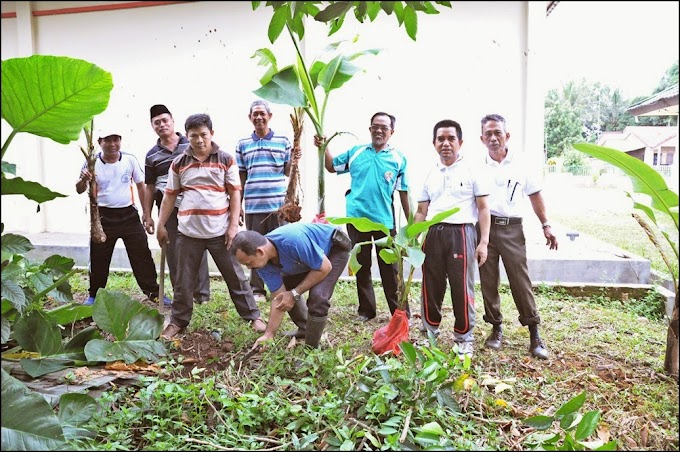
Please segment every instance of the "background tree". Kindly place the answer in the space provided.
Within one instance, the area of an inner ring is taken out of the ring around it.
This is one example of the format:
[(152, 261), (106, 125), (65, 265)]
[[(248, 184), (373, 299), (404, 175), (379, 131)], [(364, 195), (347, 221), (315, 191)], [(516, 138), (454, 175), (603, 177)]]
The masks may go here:
[(584, 140), (595, 144), (603, 132), (623, 131), (626, 126), (671, 126), (677, 124), (677, 116), (642, 116), (635, 118), (627, 112), (629, 107), (678, 83), (678, 62), (675, 62), (663, 75), (653, 93), (630, 100), (624, 98), (620, 90), (604, 85), (599, 82), (589, 82), (584, 79), (567, 81), (561, 88), (550, 89), (546, 95), (544, 106), (544, 120), (547, 157), (561, 157), (576, 142)]

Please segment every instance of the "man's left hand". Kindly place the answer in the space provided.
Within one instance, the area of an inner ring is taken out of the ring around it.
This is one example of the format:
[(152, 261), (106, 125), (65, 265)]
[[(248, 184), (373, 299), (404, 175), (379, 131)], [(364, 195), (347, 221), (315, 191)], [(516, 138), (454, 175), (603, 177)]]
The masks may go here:
[(276, 296), (272, 302), (275, 309), (280, 310), (286, 312), (290, 311), (295, 305), (295, 301), (290, 291), (286, 291)]
[(225, 236), (225, 245), (227, 249), (230, 249), (231, 245), (232, 242), (235, 236), (238, 232), (238, 227), (237, 225), (233, 225), (230, 223), (227, 229)]
[(551, 229), (552, 228), (548, 226), (543, 229), (544, 235), (546, 239), (546, 245), (552, 250), (557, 250), (558, 248), (558, 244), (557, 237), (552, 233)]

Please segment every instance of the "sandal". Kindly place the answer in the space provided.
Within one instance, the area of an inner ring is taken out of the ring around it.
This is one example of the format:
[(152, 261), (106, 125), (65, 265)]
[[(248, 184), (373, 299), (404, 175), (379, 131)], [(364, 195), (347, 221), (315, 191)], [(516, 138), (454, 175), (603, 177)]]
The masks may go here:
[(258, 333), (264, 333), (266, 330), (267, 326), (259, 317), (258, 319), (252, 320), (251, 323), (253, 330)]
[(185, 328), (170, 323), (166, 327), (161, 334), (161, 338), (167, 340), (171, 340), (177, 335), (183, 332), (184, 332)]

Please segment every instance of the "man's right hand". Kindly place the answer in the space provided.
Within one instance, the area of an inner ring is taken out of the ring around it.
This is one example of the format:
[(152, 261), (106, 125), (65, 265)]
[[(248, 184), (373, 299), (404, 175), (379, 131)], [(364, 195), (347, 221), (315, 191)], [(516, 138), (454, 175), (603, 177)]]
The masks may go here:
[(145, 229), (148, 234), (154, 234), (155, 230), (155, 225), (154, 221), (151, 217), (150, 215), (146, 216), (143, 216), (142, 221)]
[(326, 137), (324, 136), (315, 135), (314, 138), (314, 145), (318, 148), (319, 148), (323, 145), (326, 140)]
[(159, 224), (159, 226), (157, 229), (157, 239), (160, 246), (163, 246), (168, 243), (169, 239), (168, 236), (167, 229)]
[(266, 331), (263, 335), (256, 340), (254, 345), (252, 348), (254, 349), (261, 346), (261, 348), (260, 352), (265, 349), (264, 348), (264, 344), (272, 339), (273, 339), (273, 335), (267, 332)]

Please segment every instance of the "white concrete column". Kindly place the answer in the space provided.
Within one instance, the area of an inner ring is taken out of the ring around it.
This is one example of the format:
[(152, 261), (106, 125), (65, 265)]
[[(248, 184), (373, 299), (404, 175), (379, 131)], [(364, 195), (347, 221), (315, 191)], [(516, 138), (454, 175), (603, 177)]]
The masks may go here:
[(544, 2), (536, 2), (531, 1), (525, 2), (526, 12), (526, 27), (524, 31), (526, 46), (524, 50), (525, 73), (524, 82), (524, 113), (523, 136), (524, 147), (531, 161), (541, 169), (545, 163), (544, 144), (544, 102), (546, 90), (542, 75), (544, 73), (542, 61), (546, 31), (546, 12)]
[[(13, 139), (8, 156), (11, 161), (17, 164), (17, 176), (45, 185), (44, 150), (43, 143), (44, 139), (28, 134), (19, 134)], [(35, 52), (35, 30), (33, 14), (33, 2), (27, 1), (16, 1), (16, 7), (17, 25), (16, 29), (17, 49), (17, 57), (25, 57), (32, 56)], [(17, 197), (17, 205), (22, 207), (18, 211), (25, 217), (24, 228), (25, 232), (32, 233), (45, 231), (46, 223), (46, 214), (45, 203), (41, 206), (40, 211), (36, 212), (36, 204), (22, 197)], [(16, 149), (24, 149), (20, 154)]]

